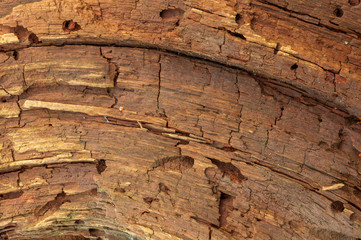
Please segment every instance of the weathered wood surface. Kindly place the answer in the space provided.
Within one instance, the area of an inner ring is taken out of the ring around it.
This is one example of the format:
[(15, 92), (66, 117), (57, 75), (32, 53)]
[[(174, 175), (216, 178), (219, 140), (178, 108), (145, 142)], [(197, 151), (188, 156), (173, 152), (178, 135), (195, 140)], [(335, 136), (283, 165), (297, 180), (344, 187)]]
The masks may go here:
[(29, 4), (25, 1), (6, 1), (0, 4), (4, 16), (0, 20), (3, 43), (7, 45), (28, 46), (33, 41), (41, 45), (68, 44), (106, 44), (139, 46), (165, 49), (199, 56), (246, 69), (280, 81), (289, 83), (302, 89), (312, 96), (316, 96), (322, 101), (361, 116), (360, 101), (360, 59), (361, 34), (360, 5), (357, 0), (351, 0), (352, 4), (345, 0), (331, 1), (301, 1), (297, 0), (271, 1), (248, 0), (237, 1), (154, 1), (128, 0), (124, 1), (94, 0), (83, 1), (65, 0), (58, 1), (50, 0), (37, 1)]
[(356, 239), (361, 237), (361, 102), (360, 56), (361, 8), (357, 1), (264, 1), (114, 1), (107, 0), (56, 1), (1, 1), (0, 6), (0, 97), (0, 239), (278, 239)]

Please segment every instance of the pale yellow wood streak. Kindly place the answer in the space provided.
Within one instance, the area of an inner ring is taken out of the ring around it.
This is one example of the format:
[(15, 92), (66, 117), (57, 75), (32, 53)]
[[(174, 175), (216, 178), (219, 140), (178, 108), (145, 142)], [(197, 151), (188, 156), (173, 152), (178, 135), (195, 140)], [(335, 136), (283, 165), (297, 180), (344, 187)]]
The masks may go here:
[(330, 186), (323, 186), (322, 189), (324, 191), (336, 190), (341, 188), (345, 185), (342, 183), (337, 183), (339, 184), (335, 184)]
[(31, 100), (25, 100), (21, 107), (24, 109), (43, 108), (59, 111), (75, 112), (79, 112), (87, 114), (93, 116), (105, 116), (112, 117), (125, 120), (134, 121), (145, 122), (157, 124), (164, 126), (166, 126), (166, 120), (157, 117), (147, 116), (139, 116), (136, 112), (132, 112), (125, 110), (121, 111), (118, 109), (106, 108), (90, 106), (70, 104), (58, 103), (54, 102), (50, 102)]
[(0, 165), (0, 173), (3, 172), (7, 172), (16, 170), (20, 169), (24, 166), (29, 167), (33, 167), (37, 166), (53, 164), (66, 163), (89, 162), (94, 162), (97, 160), (92, 158), (87, 157), (77, 158), (79, 159), (70, 158), (73, 156), (69, 153), (63, 153), (65, 154), (61, 154), (51, 157), (25, 160), (17, 161), (12, 162), (3, 164)]
[(0, 45), (11, 44), (16, 44), (20, 42), (17, 36), (13, 33), (8, 33), (0, 35)]

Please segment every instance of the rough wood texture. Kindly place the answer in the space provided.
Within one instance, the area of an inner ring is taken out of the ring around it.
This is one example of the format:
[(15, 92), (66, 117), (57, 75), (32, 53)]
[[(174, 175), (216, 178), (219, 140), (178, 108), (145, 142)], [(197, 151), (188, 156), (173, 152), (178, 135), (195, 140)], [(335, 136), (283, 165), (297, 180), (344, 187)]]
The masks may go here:
[(357, 0), (345, 1), (273, 1), (247, 0), (243, 1), (87, 0), (0, 1), (0, 239), (208, 239), (359, 239), (361, 235), (361, 52), (361, 6)]

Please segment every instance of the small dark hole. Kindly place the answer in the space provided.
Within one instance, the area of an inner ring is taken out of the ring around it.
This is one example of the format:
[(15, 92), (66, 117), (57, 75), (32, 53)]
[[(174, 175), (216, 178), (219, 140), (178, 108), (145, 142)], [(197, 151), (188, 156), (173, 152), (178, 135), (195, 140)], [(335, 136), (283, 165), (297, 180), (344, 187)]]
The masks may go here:
[(348, 1), (351, 6), (356, 6), (360, 4), (360, 0), (350, 0)]
[(166, 9), (161, 11), (160, 13), (160, 17), (163, 19), (179, 19), (177, 20), (181, 19), (184, 13), (184, 10), (177, 8), (175, 9)]
[(320, 123), (323, 122), (322, 118), (320, 117), (319, 116), (318, 120)]
[(115, 188), (114, 191), (117, 192), (124, 193), (127, 191), (123, 188)]
[(344, 210), (344, 206), (342, 202), (340, 201), (334, 201), (333, 203), (332, 201), (331, 208), (334, 212), (342, 212)]
[(75, 223), (76, 224), (84, 224), (84, 221), (80, 220), (76, 220)]
[(76, 22), (75, 22), (72, 20), (67, 20), (69, 21), (64, 21), (62, 27), (64, 31), (68, 32), (77, 31), (81, 29), (80, 25)]
[(233, 32), (229, 32), (229, 34), (235, 37), (237, 37), (244, 40), (248, 40), (244, 37), (245, 36), (239, 33)]
[(94, 188), (90, 190), (90, 194), (94, 196), (96, 196), (98, 193), (97, 188)]
[(328, 144), (326, 142), (322, 141), (321, 140), (318, 144), (318, 146), (327, 148), (328, 146)]
[(90, 235), (93, 236), (97, 237), (102, 236), (103, 236), (105, 232), (103, 230), (91, 228), (89, 230)]
[(296, 70), (298, 67), (298, 65), (296, 63), (294, 64), (289, 68), (292, 70)]
[(18, 52), (16, 50), (13, 52), (13, 56), (15, 60), (18, 60)]
[(8, 101), (5, 99), (3, 99), (2, 102), (5, 103)]
[(154, 199), (150, 197), (146, 197), (142, 199), (145, 200), (143, 201), (149, 204), (151, 204), (154, 200)]
[(28, 38), (28, 40), (32, 43), (36, 43), (34, 44), (40, 43), (39, 38), (33, 33), (31, 33)]
[(335, 16), (338, 17), (342, 17), (344, 13), (342, 9), (340, 8), (336, 8), (334, 12)]
[(237, 24), (241, 24), (241, 15), (240, 14), (236, 14), (235, 19), (235, 20)]
[(106, 167), (107, 169), (106, 161), (103, 159), (101, 159), (97, 161), (96, 167), (99, 174), (100, 174), (105, 171)]
[(48, 124), (48, 126), (52, 127), (53, 125), (52, 124)]

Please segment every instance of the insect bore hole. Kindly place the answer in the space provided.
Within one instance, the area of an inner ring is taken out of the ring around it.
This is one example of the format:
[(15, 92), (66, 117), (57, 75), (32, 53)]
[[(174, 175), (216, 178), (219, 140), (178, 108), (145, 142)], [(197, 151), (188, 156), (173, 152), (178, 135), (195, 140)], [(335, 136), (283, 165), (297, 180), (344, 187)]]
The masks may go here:
[(356, 6), (360, 4), (360, 0), (350, 0), (348, 1), (351, 6)]
[(298, 65), (296, 63), (294, 64), (289, 68), (292, 70), (296, 70), (298, 67)]
[(241, 24), (242, 20), (242, 18), (240, 14), (238, 14), (240, 13), (236, 14), (235, 18), (235, 22), (238, 24)]
[(343, 212), (344, 208), (344, 206), (342, 202), (340, 201), (334, 201), (333, 203), (332, 201), (331, 208), (334, 212)]
[(14, 59), (17, 60), (18, 60), (18, 51), (14, 50), (13, 55)]
[(343, 16), (344, 13), (342, 9), (341, 8), (337, 8), (334, 10), (334, 14), (336, 17), (340, 17), (339, 18)]
[(80, 25), (76, 22), (75, 22), (72, 20), (67, 20), (69, 21), (64, 21), (62, 27), (65, 32), (68, 32), (77, 31), (81, 29)]

